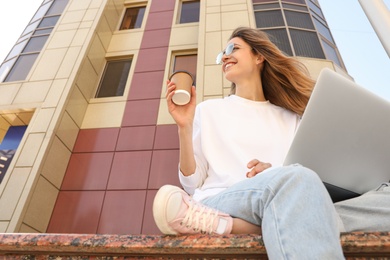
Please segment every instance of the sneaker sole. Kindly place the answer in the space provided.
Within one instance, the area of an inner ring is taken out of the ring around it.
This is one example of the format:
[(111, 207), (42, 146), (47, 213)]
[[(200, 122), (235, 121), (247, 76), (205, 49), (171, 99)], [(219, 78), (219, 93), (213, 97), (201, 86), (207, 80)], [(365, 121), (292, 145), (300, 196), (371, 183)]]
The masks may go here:
[(173, 192), (180, 191), (182, 192), (182, 189), (178, 188), (178, 187), (170, 185), (166, 185), (162, 187), (161, 187), (156, 194), (153, 204), (153, 215), (155, 222), (157, 226), (163, 234), (174, 235), (178, 234), (175, 230), (171, 229), (168, 224), (168, 221), (166, 220), (167, 212), (166, 202)]

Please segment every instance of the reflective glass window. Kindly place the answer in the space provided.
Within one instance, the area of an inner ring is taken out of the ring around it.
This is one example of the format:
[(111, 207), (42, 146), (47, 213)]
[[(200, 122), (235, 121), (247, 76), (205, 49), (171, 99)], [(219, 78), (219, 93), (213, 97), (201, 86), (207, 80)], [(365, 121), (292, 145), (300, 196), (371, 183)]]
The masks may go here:
[(36, 35), (50, 34), (53, 29), (54, 28), (50, 28), (48, 29), (40, 29), (35, 31), (33, 35), (35, 36)]
[(120, 30), (132, 29), (136, 28), (140, 28), (142, 25), (142, 23), (145, 12), (146, 7), (133, 7), (131, 8), (127, 8), (121, 25)]
[(261, 4), (253, 5), (254, 10), (260, 10), (271, 9), (280, 8), (280, 7), (279, 3), (274, 3), (272, 4)]
[(295, 55), (297, 56), (310, 57), (324, 59), (325, 57), (324, 53), (322, 49), (321, 45), (316, 32), (305, 31), (301, 30), (290, 29), (291, 40), (292, 40), (294, 51), (295, 49)]
[(325, 37), (328, 40), (333, 43), (334, 43), (333, 38), (329, 29), (323, 24), (315, 18), (312, 20), (314, 20), (316, 27), (319, 33)]
[(257, 27), (260, 28), (274, 27), (285, 26), (281, 10), (269, 10), (271, 11), (267, 11), (255, 12), (255, 18)]
[(38, 27), (39, 28), (50, 27), (54, 27), (56, 24), (60, 16), (54, 16), (50, 17), (47, 17), (43, 18), (41, 22)]
[(174, 71), (183, 70), (187, 71), (193, 75), (194, 79), (195, 82), (196, 78), (197, 58), (197, 54), (191, 54), (187, 55), (176, 55), (175, 57), (174, 64), (172, 72)]
[(338, 55), (336, 49), (323, 40), (322, 39), (322, 44), (323, 44), (326, 55), (326, 58), (333, 61), (339, 66), (342, 68), (344, 67), (342, 66)]
[(31, 21), (34, 21), (42, 18), (46, 13), (50, 6), (50, 4), (44, 4), (46, 5), (42, 5), (38, 10), (34, 16)]
[(130, 58), (126, 60), (108, 61), (106, 65), (105, 70), (100, 83), (96, 96), (98, 98), (109, 97), (122, 96), (124, 92), (126, 85), (127, 80), (132, 61)]
[(51, 15), (62, 14), (62, 13), (67, 5), (68, 4), (68, 0), (55, 0), (52, 4), (49, 10), (46, 15)]
[(263, 31), (269, 35), (271, 41), (282, 51), (286, 54), (290, 56), (292, 56), (293, 55), (290, 44), (286, 29), (268, 29)]
[(15, 45), (8, 55), (5, 60), (7, 60), (20, 54), (23, 49), (27, 43), (27, 40), (25, 41)]
[(181, 10), (179, 23), (181, 24), (184, 23), (188, 23), (199, 22), (200, 6), (200, 1), (186, 1), (181, 3)]
[(286, 21), (287, 21), (288, 26), (301, 28), (310, 29), (314, 29), (314, 26), (310, 16), (309, 13), (299, 12), (285, 10)]
[(5, 82), (23, 80), (25, 80), (36, 59), (38, 56), (37, 52), (36, 54), (20, 55), (15, 64), (8, 75), (5, 80)]
[(16, 58), (14, 58), (2, 64), (0, 68), (0, 82), (4, 82), (3, 81), (11, 69), (16, 60)]
[(47, 35), (48, 36), (31, 37), (29, 41), (25, 48), (24, 47), (23, 53), (33, 52), (37, 52), (41, 51), (49, 36)]

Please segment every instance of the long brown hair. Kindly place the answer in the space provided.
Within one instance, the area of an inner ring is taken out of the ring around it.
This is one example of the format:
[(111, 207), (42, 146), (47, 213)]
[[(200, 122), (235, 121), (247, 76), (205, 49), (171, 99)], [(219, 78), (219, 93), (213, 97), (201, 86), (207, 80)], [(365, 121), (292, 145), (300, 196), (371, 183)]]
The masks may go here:
[[(252, 47), (254, 54), (259, 54), (264, 57), (264, 65), (260, 73), (262, 82), (263, 90), (266, 99), (278, 106), (283, 107), (296, 113), (302, 115), (305, 109), (313, 88), (315, 81), (310, 78), (306, 67), (300, 62), (294, 58), (287, 56), (274, 44), (270, 40), (267, 34), (261, 30), (247, 27), (239, 27), (233, 31), (229, 40), (236, 37), (240, 38)], [(235, 94), (235, 84), (232, 82), (231, 94)]]

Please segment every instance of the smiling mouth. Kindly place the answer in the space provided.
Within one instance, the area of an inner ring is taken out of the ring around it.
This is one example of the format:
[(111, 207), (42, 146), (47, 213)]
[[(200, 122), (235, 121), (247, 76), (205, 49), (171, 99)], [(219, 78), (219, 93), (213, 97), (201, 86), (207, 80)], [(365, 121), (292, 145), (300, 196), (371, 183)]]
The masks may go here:
[(232, 66), (236, 64), (233, 63), (229, 63), (225, 64), (224, 68), (225, 70), (225, 71)]

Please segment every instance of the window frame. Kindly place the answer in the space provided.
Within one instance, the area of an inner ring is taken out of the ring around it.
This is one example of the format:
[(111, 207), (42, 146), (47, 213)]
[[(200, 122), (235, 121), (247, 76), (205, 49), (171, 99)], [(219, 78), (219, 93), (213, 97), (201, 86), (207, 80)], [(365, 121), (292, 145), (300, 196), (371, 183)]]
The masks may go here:
[[(135, 62), (134, 56), (132, 55), (128, 55), (130, 56), (113, 57), (109, 59), (107, 59), (105, 64), (100, 74), (98, 83), (96, 89), (94, 93), (93, 100), (100, 101), (100, 100), (115, 99), (113, 100), (122, 99), (120, 100), (128, 98), (127, 97), (128, 91), (132, 76)], [(104, 78), (108, 68), (108, 64), (112, 62), (116, 62), (125, 61), (125, 60), (129, 60), (131, 61), (130, 66), (127, 77), (126, 78), (126, 82), (125, 82), (122, 95), (118, 96), (114, 96), (100, 97), (98, 95), (104, 80)]]
[[(178, 25), (182, 25), (195, 24), (199, 23), (200, 19), (201, 3), (201, 1), (199, 0), (183, 0), (179, 1), (177, 14), (176, 23)], [(199, 4), (199, 14), (198, 21), (194, 22), (188, 22), (182, 23), (181, 20), (183, 8), (183, 3), (187, 3), (189, 2), (198, 2)]]
[[(142, 2), (137, 4), (131, 5), (126, 5), (123, 12), (122, 17), (119, 24), (118, 31), (136, 30), (143, 29), (144, 29), (146, 19), (144, 18), (148, 15), (147, 14), (148, 9), (147, 2)], [(134, 28), (122, 29), (122, 28), (126, 14), (128, 9), (137, 8), (143, 8), (141, 7), (145, 8), (142, 20), (140, 27)]]

